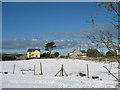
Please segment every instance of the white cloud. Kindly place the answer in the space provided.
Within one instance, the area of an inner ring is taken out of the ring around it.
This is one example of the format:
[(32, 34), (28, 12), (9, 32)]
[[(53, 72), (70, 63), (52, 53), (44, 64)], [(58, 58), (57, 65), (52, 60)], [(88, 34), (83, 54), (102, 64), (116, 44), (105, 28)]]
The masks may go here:
[(79, 30), (71, 30), (67, 32), (62, 31), (64, 32), (46, 32), (45, 35), (50, 35), (48, 36), (56, 38), (59, 39), (57, 38), (62, 39), (75, 39), (86, 38), (86, 34), (89, 34), (89, 32), (96, 32), (97, 30), (101, 30), (108, 31), (114, 35), (118, 36), (118, 30), (114, 27), (115, 26), (109, 23), (104, 23), (106, 24), (98, 24), (94, 26), (90, 27), (82, 28)]
[[(3, 44), (2, 42), (3, 46), (3, 49), (20, 49), (33, 48), (40, 47), (38, 48), (44, 49), (45, 44), (51, 41), (47, 40), (38, 40), (34, 39), (30, 40), (26, 40), (22, 39), (24, 40), (16, 39), (3, 39)], [(55, 44), (56, 42), (57, 47), (55, 47), (59, 49), (64, 48), (70, 48), (75, 46), (79, 43), (77, 41), (63, 40), (54, 40)]]
[(38, 41), (38, 39), (32, 39), (32, 41)]

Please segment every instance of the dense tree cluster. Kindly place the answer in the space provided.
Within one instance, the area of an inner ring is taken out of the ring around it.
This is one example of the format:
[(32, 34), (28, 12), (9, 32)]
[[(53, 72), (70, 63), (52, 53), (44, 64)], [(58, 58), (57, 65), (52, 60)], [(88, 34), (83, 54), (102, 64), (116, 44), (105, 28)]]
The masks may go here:
[(42, 56), (39, 57), (44, 58), (52, 58), (59, 57), (59, 52), (55, 52), (54, 54), (49, 54), (51, 53), (47, 52), (40, 55)]
[(2, 57), (3, 62), (5, 60), (16, 60), (16, 59), (15, 55), (13, 55), (3, 54)]
[(106, 54), (107, 57), (116, 56), (117, 56), (117, 53), (114, 51), (108, 51)]
[(87, 56), (92, 57), (99, 57), (103, 56), (102, 52), (101, 54), (97, 49), (88, 49), (87, 52)]

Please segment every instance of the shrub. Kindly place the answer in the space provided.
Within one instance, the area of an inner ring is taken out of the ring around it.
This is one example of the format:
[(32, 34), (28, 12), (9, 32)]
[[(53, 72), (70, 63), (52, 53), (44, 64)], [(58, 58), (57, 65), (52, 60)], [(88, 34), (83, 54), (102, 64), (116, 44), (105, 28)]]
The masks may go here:
[(99, 57), (103, 56), (102, 52), (101, 54), (97, 49), (88, 49), (87, 52), (87, 56), (92, 57)]
[(49, 58), (50, 57), (50, 53), (47, 52), (47, 53), (40, 54), (42, 55), (39, 57), (44, 58)]
[(59, 56), (59, 52), (55, 52), (54, 54), (56, 58), (57, 57)]
[(117, 56), (117, 53), (114, 51), (108, 51), (106, 54), (107, 57), (116, 56)]
[(70, 57), (68, 56), (60, 56), (60, 58), (66, 58), (66, 59)]
[(2, 59), (3, 61), (8, 60), (16, 60), (16, 57), (13, 55), (2, 55)]

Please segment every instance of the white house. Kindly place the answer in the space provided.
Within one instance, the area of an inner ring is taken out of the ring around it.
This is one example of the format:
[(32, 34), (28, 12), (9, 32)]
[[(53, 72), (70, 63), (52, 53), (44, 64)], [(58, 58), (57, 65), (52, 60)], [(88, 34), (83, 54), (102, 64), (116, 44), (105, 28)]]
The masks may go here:
[(27, 49), (27, 58), (40, 58), (40, 49)]
[(118, 48), (116, 51), (117, 55), (120, 55), (120, 50)]
[(86, 52), (81, 50), (75, 49), (73, 51), (69, 53), (70, 58), (77, 58), (82, 57), (86, 57)]

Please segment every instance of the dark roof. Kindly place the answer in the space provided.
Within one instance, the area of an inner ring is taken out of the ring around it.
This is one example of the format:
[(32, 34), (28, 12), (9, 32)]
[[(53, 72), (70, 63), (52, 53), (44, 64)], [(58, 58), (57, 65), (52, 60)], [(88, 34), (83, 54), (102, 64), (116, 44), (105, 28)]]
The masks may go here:
[[(86, 53), (86, 51), (84, 50), (78, 50), (82, 53)], [(78, 49), (74, 49), (71, 53), (72, 53)]]
[(79, 50), (83, 53), (86, 53), (86, 51), (84, 50)]
[(70, 52), (72, 53), (77, 50), (75, 49), (72, 51)]
[(27, 52), (31, 52), (36, 50), (40, 51), (40, 49), (28, 49)]

